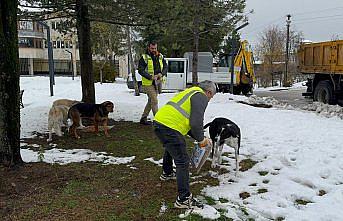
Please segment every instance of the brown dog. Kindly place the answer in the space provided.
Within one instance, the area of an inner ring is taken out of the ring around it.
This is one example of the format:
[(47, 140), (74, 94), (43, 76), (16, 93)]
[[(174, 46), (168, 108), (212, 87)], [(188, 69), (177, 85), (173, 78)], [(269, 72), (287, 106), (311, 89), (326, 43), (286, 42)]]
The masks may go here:
[(80, 101), (65, 99), (59, 99), (54, 101), (52, 106), (55, 107), (53, 106), (58, 106), (63, 105), (69, 107), (70, 107), (75, 104), (80, 103)]
[(107, 124), (108, 126), (108, 114), (114, 110), (114, 105), (111, 101), (106, 101), (100, 104), (80, 103), (74, 105), (69, 109), (68, 116), (70, 120), (71, 118), (72, 124), (69, 130), (70, 134), (76, 138), (80, 138), (80, 137), (77, 133), (76, 128), (80, 126), (81, 117), (82, 118), (87, 118), (92, 119), (94, 123), (95, 133), (99, 133), (99, 124), (103, 123), (102, 124), (104, 127), (105, 136), (109, 137)]

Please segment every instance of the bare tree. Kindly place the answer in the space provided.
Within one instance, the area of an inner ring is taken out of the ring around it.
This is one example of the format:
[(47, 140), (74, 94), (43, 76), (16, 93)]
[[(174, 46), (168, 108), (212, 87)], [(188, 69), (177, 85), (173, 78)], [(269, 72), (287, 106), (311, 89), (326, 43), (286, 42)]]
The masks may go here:
[[(281, 78), (281, 74), (284, 69), (284, 65), (286, 38), (286, 31), (277, 26), (271, 26), (262, 32), (259, 38), (259, 41), (255, 50), (256, 55), (262, 62), (262, 68), (258, 71), (256, 73), (257, 78), (259, 78), (259, 82), (262, 82), (263, 86), (271, 86), (272, 75), (276, 76)], [(296, 51), (300, 43), (302, 32), (290, 31), (290, 56), (289, 67), (290, 79), (294, 76), (296, 72)]]

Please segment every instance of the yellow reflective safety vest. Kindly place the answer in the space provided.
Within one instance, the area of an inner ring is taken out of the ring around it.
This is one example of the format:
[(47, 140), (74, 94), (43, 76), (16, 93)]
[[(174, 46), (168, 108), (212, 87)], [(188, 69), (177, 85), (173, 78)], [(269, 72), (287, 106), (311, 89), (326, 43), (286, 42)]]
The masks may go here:
[[(147, 65), (145, 71), (151, 75), (153, 79), (154, 74), (154, 70), (153, 61), (150, 55), (146, 54), (143, 54), (142, 56), (144, 60)], [(143, 85), (147, 86), (152, 85), (153, 80), (150, 80), (142, 76), (142, 85)], [(159, 61), (161, 70), (162, 72), (163, 66), (163, 55), (161, 54), (160, 53), (158, 57)]]
[(203, 90), (199, 87), (192, 87), (183, 91), (176, 95), (165, 105), (161, 108), (159, 110), (156, 114), (154, 118), (155, 121), (179, 132), (183, 135), (185, 135), (191, 130), (190, 121), (191, 104), (191, 100), (190, 100), (193, 95), (197, 93), (201, 93), (205, 94)]

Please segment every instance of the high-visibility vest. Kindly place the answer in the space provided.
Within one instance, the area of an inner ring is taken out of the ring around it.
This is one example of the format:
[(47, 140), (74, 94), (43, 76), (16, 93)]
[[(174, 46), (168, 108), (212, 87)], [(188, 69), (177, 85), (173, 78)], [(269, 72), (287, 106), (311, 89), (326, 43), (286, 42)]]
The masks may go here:
[(205, 94), (203, 90), (199, 87), (192, 87), (183, 91), (176, 95), (165, 105), (161, 108), (159, 110), (156, 114), (154, 118), (155, 121), (179, 132), (183, 135), (186, 135), (191, 129), (190, 123), (191, 101), (192, 96), (197, 93), (201, 93)]
[[(153, 79), (154, 74), (154, 70), (153, 61), (150, 55), (146, 54), (143, 54), (142, 56), (144, 60), (147, 65), (145, 71), (151, 75)], [(150, 80), (142, 76), (142, 85), (146, 85), (147, 86), (152, 85), (153, 80)], [(161, 54), (160, 53), (158, 57), (159, 61), (161, 70), (162, 72), (163, 66), (163, 55)]]

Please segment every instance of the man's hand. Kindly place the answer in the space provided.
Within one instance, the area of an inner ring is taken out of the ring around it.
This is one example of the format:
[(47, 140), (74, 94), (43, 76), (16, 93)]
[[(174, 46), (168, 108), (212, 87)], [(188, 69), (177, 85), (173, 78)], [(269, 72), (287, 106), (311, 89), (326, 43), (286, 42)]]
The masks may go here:
[(156, 75), (154, 75), (154, 79), (156, 80), (160, 80), (162, 78), (162, 74), (160, 73)]
[(212, 143), (211, 139), (205, 137), (200, 143), (199, 141), (199, 146), (202, 148), (207, 147), (205, 146), (210, 145), (212, 148)]

